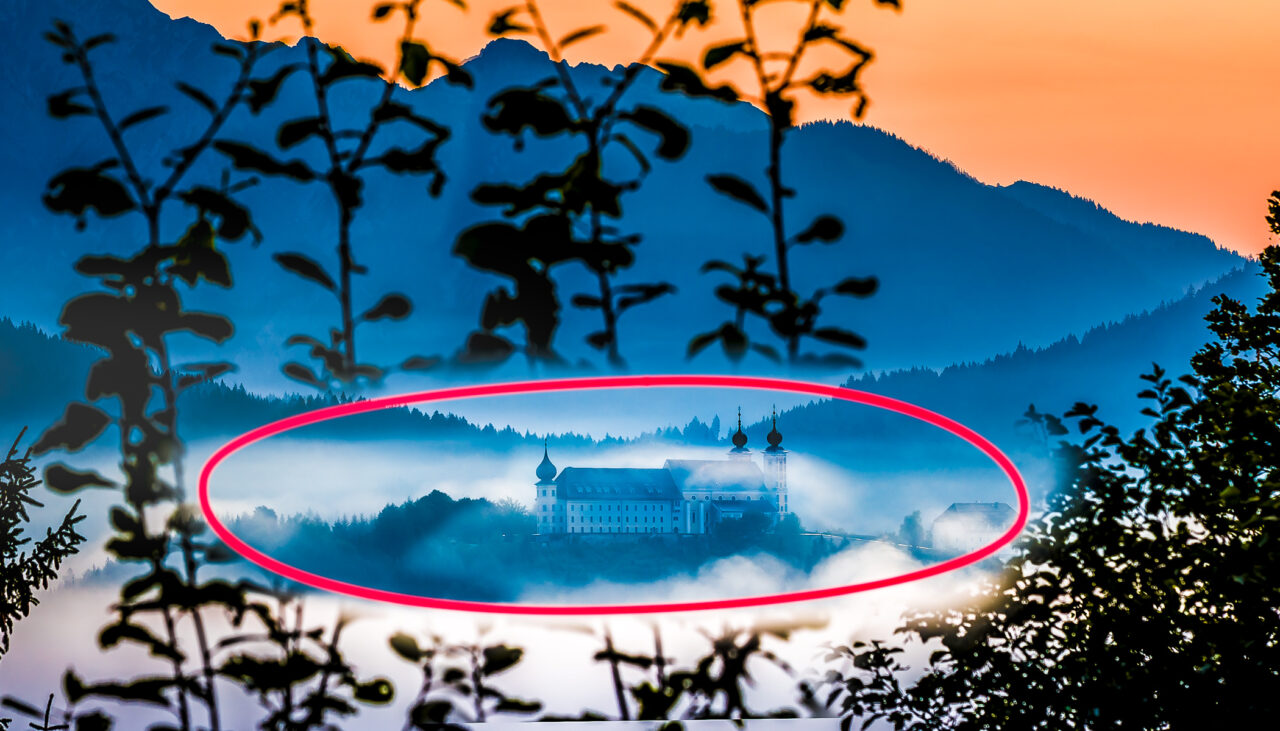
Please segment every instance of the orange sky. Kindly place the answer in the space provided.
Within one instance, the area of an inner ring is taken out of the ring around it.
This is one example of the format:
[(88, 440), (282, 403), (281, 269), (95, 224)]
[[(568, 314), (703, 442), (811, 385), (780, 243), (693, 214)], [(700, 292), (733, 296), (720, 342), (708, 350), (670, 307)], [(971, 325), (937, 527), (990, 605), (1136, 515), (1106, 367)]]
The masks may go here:
[[(877, 57), (862, 79), (873, 101), (864, 121), (890, 131), (992, 184), (1028, 179), (1092, 198), (1121, 216), (1204, 233), (1225, 247), (1252, 254), (1274, 241), (1264, 223), (1267, 195), (1280, 186), (1280, 3), (1269, 0), (1225, 0), (1217, 3), (1183, 0), (906, 0), (903, 13), (876, 8), (870, 0), (850, 0), (842, 22), (854, 38), (876, 50)], [(620, 64), (634, 58), (644, 44), (643, 29), (603, 0), (541, 0), (542, 12), (558, 37), (582, 25), (605, 23), (610, 31), (573, 47), (570, 59)], [(372, 0), (311, 0), (318, 36), (359, 56), (388, 59), (400, 22), (371, 23)], [(487, 40), (484, 29), (493, 10), (511, 5), (514, 0), (470, 0), (467, 14), (445, 0), (426, 0), (419, 35), (433, 47), (463, 59), (475, 53)], [(213, 24), (227, 36), (243, 37), (247, 17), (269, 17), (278, 0), (151, 0), (155, 6), (174, 17), (189, 16)], [(662, 55), (689, 58), (713, 41), (738, 32), (733, 0), (719, 0), (725, 21), (706, 31), (693, 31)], [(786, 42), (802, 20), (781, 5), (766, 19), (775, 39)], [(847, 102), (831, 107), (810, 103), (800, 111), (803, 118), (847, 115)], [(669, 13), (673, 0), (632, 0), (659, 19)], [(268, 30), (267, 38), (298, 34), (295, 23)]]

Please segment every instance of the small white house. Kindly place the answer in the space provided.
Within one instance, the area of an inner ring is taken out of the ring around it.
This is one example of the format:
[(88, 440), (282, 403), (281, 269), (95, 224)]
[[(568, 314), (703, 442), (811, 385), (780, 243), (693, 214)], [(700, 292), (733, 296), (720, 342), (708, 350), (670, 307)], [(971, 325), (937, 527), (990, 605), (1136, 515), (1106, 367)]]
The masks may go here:
[(1010, 527), (1016, 517), (1015, 511), (1008, 504), (995, 502), (955, 502), (932, 523), (932, 545), (934, 549), (945, 553), (964, 554), (992, 543)]

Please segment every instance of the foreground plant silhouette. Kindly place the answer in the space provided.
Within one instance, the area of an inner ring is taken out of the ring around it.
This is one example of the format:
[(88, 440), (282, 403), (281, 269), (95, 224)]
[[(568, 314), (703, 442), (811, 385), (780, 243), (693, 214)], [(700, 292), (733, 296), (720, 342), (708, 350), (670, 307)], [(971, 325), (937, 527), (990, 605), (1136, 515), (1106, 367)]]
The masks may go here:
[[(230, 265), (218, 245), (255, 233), (249, 212), (232, 198), (247, 182), (232, 184), (225, 173), (218, 187), (185, 182), (198, 159), (213, 146), (225, 121), (241, 104), (256, 108), (271, 101), (279, 83), (253, 77), (262, 44), (216, 44), (214, 51), (237, 62), (238, 74), (220, 101), (182, 81), (176, 87), (211, 116), (195, 142), (183, 140), (159, 176), (141, 168), (125, 133), (168, 110), (152, 106), (117, 119), (97, 85), (89, 53), (112, 39), (103, 35), (82, 41), (67, 23), (57, 22), (47, 37), (81, 73), (83, 85), (51, 96), (48, 107), (55, 118), (90, 116), (105, 133), (116, 156), (91, 168), (72, 168), (53, 177), (44, 201), (51, 210), (75, 215), (78, 228), (85, 228), (90, 210), (103, 217), (135, 212), (146, 221), (145, 245), (130, 256), (88, 255), (76, 261), (76, 269), (102, 286), (67, 302), (59, 319), (67, 339), (96, 346), (104, 355), (90, 367), (83, 401), (69, 403), (60, 421), (45, 431), (33, 446), (32, 453), (77, 452), (114, 430), (118, 440), (120, 480), (58, 462), (45, 468), (45, 482), (55, 491), (69, 493), (88, 488), (119, 488), (124, 504), (109, 511), (114, 534), (106, 548), (116, 562), (141, 566), (143, 571), (123, 585), (113, 621), (98, 636), (104, 650), (125, 642), (143, 647), (166, 667), (165, 674), (88, 684), (70, 669), (64, 678), (65, 718), (79, 728), (107, 728), (101, 713), (78, 713), (75, 705), (88, 698), (146, 704), (171, 711), (178, 729), (220, 728), (219, 678), (266, 697), (282, 694), (282, 707), (261, 728), (300, 729), (324, 727), (331, 716), (353, 712), (342, 696), (379, 704), (390, 699), (390, 686), (384, 680), (358, 681), (337, 650), (341, 621), (325, 643), (319, 630), (302, 626), (300, 607), (291, 625), (274, 612), (298, 606), (297, 601), (264, 602), (272, 593), (248, 583), (200, 577), (200, 568), (232, 558), (227, 550), (209, 536), (196, 508), (185, 501), (185, 448), (177, 426), (180, 394), (233, 369), (229, 362), (174, 364), (170, 356), (175, 338), (187, 335), (220, 344), (233, 334), (232, 322), (219, 314), (184, 309), (182, 291), (205, 284), (231, 287)], [(164, 237), (161, 225), (163, 204), (176, 197), (194, 210), (193, 220), (175, 241)], [(208, 619), (221, 614), (243, 633), (226, 639), (210, 637)], [(306, 642), (321, 643), (321, 653), (308, 661)], [(205, 708), (203, 723), (195, 719), (195, 704)], [(245, 624), (255, 619), (262, 631)]]
[[(1065, 416), (1078, 427), (1083, 443), (1060, 442), (1056, 450), (1065, 474), (1044, 515), (1030, 523), (1016, 555), (974, 595), (945, 610), (910, 613), (899, 630), (904, 644), (860, 643), (838, 649), (831, 658), (853, 664), (851, 673), (835, 677), (829, 701), (844, 714), (844, 726), (886, 721), (896, 729), (975, 728), (1247, 728), (1280, 712), (1280, 701), (1270, 690), (1280, 686), (1280, 493), (1278, 489), (1280, 428), (1280, 248), (1270, 247), (1259, 258), (1271, 288), (1253, 310), (1223, 295), (1206, 319), (1215, 338), (1191, 359), (1192, 372), (1173, 380), (1159, 365), (1143, 377), (1150, 425), (1125, 438), (1090, 405), (1078, 403)], [(934, 650), (914, 683), (903, 679), (902, 647), (919, 642)], [(1278, 197), (1271, 200), (1271, 227), (1279, 234)]]
[[(315, 114), (283, 122), (275, 137), (282, 151), (316, 142), (323, 152), (321, 167), (302, 160), (282, 161), (251, 145), (224, 140), (215, 144), (241, 170), (326, 185), (337, 208), (337, 275), (303, 252), (277, 253), (274, 258), (284, 269), (333, 293), (339, 302), (340, 321), (323, 336), (291, 335), (285, 345), (306, 347), (316, 367), (290, 360), (282, 371), (291, 378), (324, 391), (380, 381), (388, 368), (360, 361), (357, 356), (356, 327), (383, 319), (402, 320), (413, 310), (407, 295), (388, 291), (357, 316), (354, 306), (353, 276), (369, 272), (357, 262), (351, 231), (356, 215), (364, 203), (365, 175), (376, 167), (397, 175), (426, 175), (431, 179), (427, 189), (432, 198), (439, 195), (446, 178), (436, 159), (437, 149), (450, 136), (447, 129), (393, 98), (400, 80), (418, 87), (436, 64), (444, 69), (446, 82), (471, 87), (470, 75), (447, 58), (435, 54), (413, 36), (422, 0), (378, 4), (372, 13), (376, 22), (403, 15), (404, 29), (398, 45), (398, 62), (389, 76), (378, 65), (354, 59), (342, 49), (324, 45), (313, 38), (304, 39), (306, 62), (302, 67), (314, 97)], [(340, 128), (330, 99), (336, 85), (354, 80), (381, 85), (378, 102), (370, 108), (364, 128)], [(421, 143), (410, 149), (392, 145), (379, 148), (374, 144), (383, 127), (397, 123), (420, 134)], [(284, 1), (270, 22), (296, 17), (305, 36), (314, 36), (314, 23), (307, 0)], [(417, 372), (433, 367), (440, 358), (417, 355), (403, 359), (398, 368)], [(277, 89), (300, 67), (286, 63), (264, 82)]]
[[(523, 148), (525, 135), (573, 140), (575, 153), (564, 170), (544, 173), (523, 185), (483, 184), (472, 192), (473, 201), (503, 207), (503, 215), (519, 223), (491, 222), (469, 228), (460, 234), (454, 251), (474, 267), (510, 279), (511, 286), (490, 291), (483, 304), (480, 329), (470, 335), (459, 359), (465, 363), (499, 363), (517, 351), (517, 345), (495, 331), (519, 323), (525, 332), (523, 351), (531, 364), (562, 362), (553, 345), (562, 307), (553, 270), (571, 262), (584, 266), (597, 281), (597, 292), (573, 295), (572, 306), (600, 312), (602, 328), (585, 336), (590, 347), (604, 351), (611, 367), (624, 368), (617, 323), (624, 312), (676, 291), (669, 282), (615, 284), (618, 274), (632, 265), (640, 235), (624, 235), (619, 228), (623, 194), (637, 190), (652, 168), (650, 157), (633, 138), (637, 132), (659, 138), (653, 155), (668, 162), (680, 159), (689, 147), (689, 130), (663, 111), (648, 105), (623, 106), (624, 97), (670, 37), (692, 23), (706, 23), (705, 3), (678, 0), (662, 25), (625, 1), (614, 4), (651, 33), (647, 46), (636, 62), (605, 80), (609, 90), (603, 101), (594, 102), (569, 72), (563, 53), (569, 46), (604, 32), (604, 25), (586, 26), (554, 38), (534, 0), (499, 11), (489, 23), (492, 35), (532, 34), (550, 56), (555, 74), (531, 86), (502, 90), (491, 99), (483, 123), (489, 130), (513, 136), (518, 150)], [(605, 173), (605, 167), (618, 154), (633, 162), (633, 173), (623, 180)]]
[[(730, 274), (737, 283), (716, 287), (715, 295), (734, 310), (733, 318), (689, 341), (687, 355), (691, 358), (717, 341), (731, 361), (741, 361), (750, 350), (777, 362), (784, 358), (777, 348), (748, 334), (747, 315), (759, 320), (782, 342), (787, 363), (858, 366), (858, 360), (842, 352), (801, 353), (801, 341), (806, 338), (847, 349), (864, 349), (866, 340), (850, 330), (819, 324), (822, 300), (828, 296), (867, 297), (874, 293), (879, 285), (874, 277), (846, 277), (805, 294), (792, 278), (791, 255), (794, 247), (838, 243), (847, 230), (840, 218), (831, 214), (819, 215), (800, 231), (789, 229), (785, 215), (786, 201), (797, 194), (785, 181), (781, 154), (787, 131), (793, 128), (797, 92), (803, 90), (821, 96), (841, 96), (853, 98), (852, 118), (862, 119), (869, 100), (859, 81), (861, 73), (872, 58), (872, 51), (845, 36), (841, 28), (825, 19), (826, 12), (839, 13), (847, 7), (845, 0), (786, 0), (808, 6), (808, 13), (794, 46), (785, 51), (773, 51), (760, 44), (760, 12), (765, 4), (754, 0), (735, 0), (745, 34), (740, 38), (708, 48), (701, 61), (704, 73), (733, 62), (747, 64), (754, 73), (755, 86), (746, 98), (767, 111), (769, 164), (766, 169), (767, 189), (763, 194), (754, 183), (732, 174), (712, 174), (706, 179), (715, 190), (766, 217), (773, 246), (771, 271), (768, 256), (744, 255), (742, 266), (721, 260), (707, 261), (702, 271)], [(711, 87), (691, 67), (666, 63), (667, 85), (692, 95), (736, 99), (739, 93), (729, 86)], [(819, 45), (835, 48), (848, 58), (848, 66), (837, 72), (824, 68), (799, 77), (807, 51)], [(876, 4), (901, 9), (900, 0), (874, 0)]]

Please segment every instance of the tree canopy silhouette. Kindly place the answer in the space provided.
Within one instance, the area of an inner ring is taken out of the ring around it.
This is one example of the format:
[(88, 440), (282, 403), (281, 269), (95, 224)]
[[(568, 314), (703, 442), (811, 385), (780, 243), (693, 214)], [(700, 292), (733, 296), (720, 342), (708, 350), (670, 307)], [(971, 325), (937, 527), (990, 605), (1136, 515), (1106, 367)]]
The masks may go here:
[[(1065, 416), (1084, 440), (1058, 442), (1061, 478), (1044, 514), (1030, 523), (1014, 557), (974, 595), (944, 609), (910, 613), (899, 631), (906, 641), (934, 648), (919, 680), (902, 681), (901, 646), (874, 641), (840, 648), (830, 659), (851, 661), (852, 674), (837, 678), (829, 700), (844, 714), (844, 723), (887, 721), (896, 729), (1059, 728), (1220, 728), (1249, 726), (1280, 711), (1280, 625), (1280, 432), (1280, 247), (1272, 246), (1259, 257), (1271, 288), (1254, 309), (1225, 296), (1214, 298), (1217, 308), (1206, 317), (1215, 338), (1191, 359), (1192, 372), (1174, 379), (1158, 365), (1142, 378), (1149, 426), (1125, 437), (1091, 405), (1078, 402)], [(1065, 433), (1059, 422), (1040, 420), (1051, 436)]]

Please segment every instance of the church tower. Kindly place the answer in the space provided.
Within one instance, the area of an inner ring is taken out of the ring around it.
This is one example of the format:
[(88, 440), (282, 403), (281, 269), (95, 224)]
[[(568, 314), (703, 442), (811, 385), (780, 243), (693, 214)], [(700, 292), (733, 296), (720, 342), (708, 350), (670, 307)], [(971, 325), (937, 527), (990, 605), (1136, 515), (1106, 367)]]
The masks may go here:
[(777, 427), (777, 416), (775, 407), (772, 416), (772, 429), (767, 436), (767, 440), (770, 446), (765, 449), (763, 454), (764, 468), (768, 487), (776, 491), (779, 512), (784, 513), (788, 512), (788, 493), (786, 473), (786, 450), (781, 447), (782, 436)]
[(544, 457), (536, 469), (537, 478), (534, 508), (536, 518), (537, 532), (541, 534), (564, 532), (563, 513), (559, 509), (556, 491), (557, 486), (554, 480), (557, 474), (557, 467), (550, 461), (546, 442), (544, 439)]
[(732, 441), (734, 448), (729, 451), (729, 456), (731, 460), (750, 461), (750, 451), (746, 446), (747, 442), (747, 438), (742, 428), (741, 407), (738, 408), (738, 423), (737, 430), (732, 436)]

